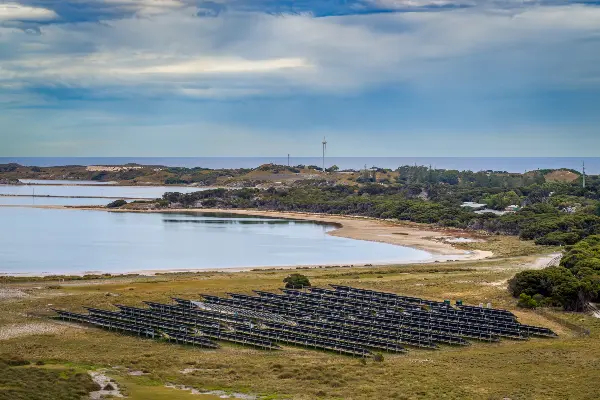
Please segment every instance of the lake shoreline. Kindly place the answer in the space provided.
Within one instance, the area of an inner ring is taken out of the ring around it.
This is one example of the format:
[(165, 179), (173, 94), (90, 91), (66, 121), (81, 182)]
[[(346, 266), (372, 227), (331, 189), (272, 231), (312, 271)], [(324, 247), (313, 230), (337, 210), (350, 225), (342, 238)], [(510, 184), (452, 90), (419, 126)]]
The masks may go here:
[[(379, 220), (365, 217), (329, 215), (310, 213), (269, 211), (238, 209), (172, 209), (146, 210), (112, 209), (101, 207), (59, 206), (41, 206), (25, 206), (35, 208), (132, 213), (226, 213), (234, 215), (244, 215), (312, 221), (332, 225), (337, 227), (326, 234), (350, 239), (384, 243), (421, 250), (430, 253), (432, 257), (422, 260), (409, 260), (384, 262), (380, 261), (371, 263), (358, 260), (352, 263), (330, 263), (315, 265), (250, 266), (188, 269), (190, 268), (154, 269), (134, 270), (110, 274), (115, 276), (128, 274), (151, 275), (170, 273), (195, 272), (239, 272), (262, 269), (297, 269), (327, 267), (346, 265), (400, 265), (423, 264), (452, 261), (470, 261), (493, 257), (493, 252), (477, 250), (469, 251), (459, 249), (443, 240), (458, 237), (447, 230), (437, 230), (411, 223)], [(44, 276), (39, 274), (25, 274), (21, 275), (1, 274), (5, 276)], [(86, 271), (87, 274), (103, 274), (99, 271)], [(66, 274), (50, 274), (54, 275), (68, 275)], [(85, 275), (83, 274), (67, 274), (71, 275)]]

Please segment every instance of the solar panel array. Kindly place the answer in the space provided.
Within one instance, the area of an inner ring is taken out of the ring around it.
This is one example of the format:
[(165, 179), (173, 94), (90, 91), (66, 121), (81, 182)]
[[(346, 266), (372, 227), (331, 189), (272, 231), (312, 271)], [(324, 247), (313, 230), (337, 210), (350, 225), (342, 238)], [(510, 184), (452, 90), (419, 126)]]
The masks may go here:
[(203, 301), (173, 298), (174, 304), (144, 302), (148, 309), (117, 304), (118, 312), (87, 307), (88, 314), (81, 314), (55, 309), (60, 318), (94, 325), (103, 328), (146, 337), (207, 348), (219, 348), (218, 342), (229, 342), (270, 350), (281, 350), (280, 343), (336, 352), (342, 354), (364, 357), (372, 356), (375, 351), (384, 352), (403, 353), (407, 351), (406, 346), (436, 350), (441, 345), (468, 346), (471, 340), (496, 342), (503, 338), (527, 341), (531, 336), (552, 337), (558, 336), (548, 328), (520, 324), (513, 313), (506, 310), (460, 305), (455, 308), (446, 303), (383, 292), (331, 284), (332, 289), (308, 288), (304, 290), (282, 289), (282, 294), (260, 291), (255, 291), (256, 295), (229, 293), (227, 298), (203, 294)]

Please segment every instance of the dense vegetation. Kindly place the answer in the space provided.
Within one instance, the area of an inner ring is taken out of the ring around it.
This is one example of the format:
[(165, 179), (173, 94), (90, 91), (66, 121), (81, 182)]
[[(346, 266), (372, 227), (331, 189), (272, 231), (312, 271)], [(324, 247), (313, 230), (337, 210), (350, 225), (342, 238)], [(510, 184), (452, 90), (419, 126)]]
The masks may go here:
[(533, 270), (520, 272), (509, 282), (509, 288), (514, 297), (520, 297), (520, 305), (530, 308), (547, 305), (558, 305), (567, 310), (580, 311), (584, 310), (588, 302), (596, 302), (600, 300), (600, 236), (594, 235), (582, 240), (576, 244), (566, 248), (559, 267), (551, 267), (540, 270)]
[[(162, 206), (218, 208), (254, 208), (281, 211), (295, 211), (364, 216), (435, 224), (487, 232), (493, 234), (515, 235), (540, 245), (567, 246), (564, 258), (560, 266), (520, 273), (510, 281), (510, 290), (522, 307), (534, 308), (538, 306), (560, 306), (567, 310), (581, 311), (592, 301), (600, 301), (600, 179), (589, 176), (585, 189), (578, 178), (570, 182), (546, 182), (544, 177), (548, 170), (527, 174), (512, 174), (492, 172), (464, 172), (435, 170), (423, 167), (402, 167), (397, 170), (396, 183), (381, 182), (388, 178), (389, 170), (375, 169), (365, 171), (359, 178), (363, 185), (341, 185), (318, 181), (305, 181), (283, 188), (228, 190), (223, 189), (186, 194), (166, 193), (162, 200)], [(490, 212), (476, 213), (473, 209), (461, 206), (465, 201), (482, 203), (495, 210), (501, 210), (514, 205), (517, 211), (499, 215)], [(573, 176), (578, 176), (572, 171), (567, 172)]]
[(172, 167), (131, 164), (113, 167), (109, 166), (103, 171), (102, 167), (90, 168), (83, 166), (60, 166), (52, 167), (24, 166), (13, 163), (8, 164), (0, 164), (0, 181), (15, 182), (19, 179), (43, 179), (86, 180), (109, 182), (118, 182), (126, 184), (196, 184), (202, 186), (215, 185), (220, 178), (235, 178), (249, 173), (252, 169), (212, 169), (200, 167), (189, 168), (179, 167)]
[[(253, 208), (280, 211), (292, 211), (365, 216), (384, 219), (394, 219), (483, 231), (495, 234), (515, 235), (525, 240), (532, 240), (541, 245), (571, 245), (588, 236), (600, 233), (600, 181), (595, 177), (589, 177), (587, 186), (584, 190), (577, 181), (570, 183), (544, 182), (542, 174), (522, 175), (465, 172), (429, 170), (424, 167), (400, 167), (398, 171), (398, 182), (393, 184), (370, 183), (350, 185), (333, 184), (323, 181), (300, 181), (289, 187), (262, 189), (248, 188), (236, 190), (219, 189), (186, 194), (166, 192), (159, 204), (163, 206), (179, 207), (228, 208)], [(460, 206), (466, 201), (487, 203), (490, 208), (501, 209), (509, 205), (515, 205), (521, 208), (517, 212), (500, 215), (489, 213), (475, 213), (472, 209)], [(528, 186), (513, 186), (519, 184), (528, 184)]]
[(127, 201), (126, 201), (122, 199), (118, 199), (106, 205), (107, 208), (118, 208), (123, 206), (127, 204)]
[(100, 388), (87, 373), (68, 368), (59, 368), (47, 369), (42, 366), (30, 366), (28, 361), (11, 357), (6, 359), (0, 359), (0, 399), (13, 400), (44, 400), (69, 399), (76, 400), (87, 398), (90, 392), (100, 390)]

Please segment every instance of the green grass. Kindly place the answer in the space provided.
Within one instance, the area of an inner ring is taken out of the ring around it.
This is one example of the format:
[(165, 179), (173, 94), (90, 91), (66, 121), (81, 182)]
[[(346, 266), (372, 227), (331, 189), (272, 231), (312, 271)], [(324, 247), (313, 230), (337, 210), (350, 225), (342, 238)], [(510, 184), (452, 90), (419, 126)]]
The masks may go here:
[(164, 383), (159, 381), (153, 381), (143, 376), (125, 376), (122, 374), (118, 375), (111, 375), (119, 385), (122, 390), (130, 400), (145, 400), (147, 399), (158, 400), (219, 400), (222, 398), (217, 395), (205, 394), (192, 394), (191, 390), (183, 390), (175, 388), (165, 387)]
[[(267, 398), (290, 399), (504, 399), (593, 399), (600, 390), (597, 372), (600, 367), (600, 320), (583, 315), (550, 311), (575, 324), (586, 327), (591, 333), (589, 337), (580, 337), (567, 327), (536, 313), (516, 309), (516, 300), (509, 296), (502, 283), (534, 259), (528, 256), (475, 262), (471, 261), (426, 265), (312, 269), (303, 271), (317, 287), (335, 283), (395, 292), (438, 300), (459, 299), (471, 304), (490, 301), (495, 306), (514, 310), (522, 322), (550, 327), (561, 335), (556, 339), (534, 339), (523, 342), (504, 340), (497, 344), (474, 343), (468, 348), (444, 347), (438, 351), (413, 349), (406, 355), (385, 354), (384, 363), (369, 362), (365, 365), (350, 357), (286, 346), (284, 351), (268, 352), (225, 344), (219, 350), (205, 350), (133, 337), (76, 325), (60, 325), (62, 332), (57, 334), (26, 336), (0, 341), (0, 354), (63, 364), (109, 368), (116, 366), (149, 372), (145, 377), (132, 377), (122, 374), (113, 376), (131, 397), (150, 400), (192, 398), (187, 392), (164, 388), (166, 381), (205, 390), (222, 389), (226, 391), (261, 395)], [(83, 305), (112, 309), (113, 302), (140, 306), (142, 300), (168, 301), (170, 296), (196, 298), (202, 293), (222, 295), (226, 292), (251, 293), (252, 289), (277, 290), (290, 270), (270, 270), (235, 273), (218, 273), (167, 275), (151, 278), (130, 278), (61, 284), (61, 289), (33, 289), (40, 284), (19, 283), (11, 286), (28, 292), (30, 297), (0, 302), (0, 325), (48, 321), (52, 307), (81, 311)], [(196, 372), (184, 375), (180, 371), (192, 367)]]

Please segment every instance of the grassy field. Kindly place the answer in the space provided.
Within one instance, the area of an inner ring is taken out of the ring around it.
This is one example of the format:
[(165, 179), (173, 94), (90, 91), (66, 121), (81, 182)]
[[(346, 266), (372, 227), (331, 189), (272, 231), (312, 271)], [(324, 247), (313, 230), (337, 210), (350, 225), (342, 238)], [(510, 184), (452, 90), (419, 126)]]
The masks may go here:
[[(4, 285), (14, 296), (0, 301), (0, 355), (2, 359), (21, 358), (34, 363), (43, 361), (45, 370), (73, 368), (77, 371), (104, 368), (132, 399), (204, 399), (189, 392), (165, 387), (166, 383), (190, 386), (202, 390), (224, 390), (228, 392), (245, 393), (269, 399), (595, 399), (600, 391), (600, 320), (582, 315), (551, 311), (561, 319), (589, 329), (590, 336), (582, 336), (567, 326), (534, 312), (516, 310), (516, 302), (506, 291), (506, 281), (518, 271), (533, 266), (536, 256), (529, 255), (495, 260), (409, 266), (322, 268), (303, 271), (316, 286), (338, 283), (435, 299), (460, 299), (469, 304), (492, 302), (494, 306), (514, 310), (521, 322), (550, 327), (561, 335), (556, 339), (533, 339), (523, 342), (504, 340), (497, 344), (475, 343), (467, 348), (444, 347), (436, 351), (414, 349), (404, 355), (385, 354), (383, 363), (368, 361), (365, 365), (350, 357), (286, 346), (284, 351), (270, 352), (226, 344), (220, 350), (203, 350), (132, 337), (50, 319), (52, 307), (81, 311), (81, 306), (112, 308), (113, 302), (140, 306), (142, 300), (168, 301), (171, 296), (196, 298), (202, 293), (222, 295), (226, 292), (251, 293), (251, 289), (276, 290), (290, 270), (265, 270), (237, 273), (213, 273), (166, 275), (149, 278), (116, 278), (92, 281), (15, 283)], [(5, 379), (0, 385), (0, 398), (36, 398), (27, 396), (5, 397), (9, 389)], [(70, 382), (74, 392), (90, 382)], [(127, 371), (142, 371), (144, 376), (130, 376)], [(30, 390), (36, 390), (36, 383), (31, 381)], [(21, 385), (22, 393), (26, 393), (27, 385)], [(21, 381), (27, 380), (26, 374), (21, 374)], [(3, 368), (36, 368), (3, 366)]]

